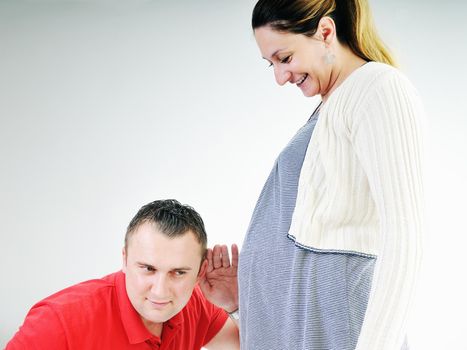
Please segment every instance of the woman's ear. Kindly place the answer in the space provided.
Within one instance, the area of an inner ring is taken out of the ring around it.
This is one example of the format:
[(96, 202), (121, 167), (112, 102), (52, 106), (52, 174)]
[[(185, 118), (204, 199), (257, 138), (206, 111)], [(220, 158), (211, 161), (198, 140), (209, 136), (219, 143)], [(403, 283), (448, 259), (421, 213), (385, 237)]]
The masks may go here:
[(334, 20), (331, 17), (325, 16), (320, 19), (320, 20), (318, 24), (318, 32), (319, 36), (325, 43), (329, 45), (335, 39), (336, 35), (336, 29)]

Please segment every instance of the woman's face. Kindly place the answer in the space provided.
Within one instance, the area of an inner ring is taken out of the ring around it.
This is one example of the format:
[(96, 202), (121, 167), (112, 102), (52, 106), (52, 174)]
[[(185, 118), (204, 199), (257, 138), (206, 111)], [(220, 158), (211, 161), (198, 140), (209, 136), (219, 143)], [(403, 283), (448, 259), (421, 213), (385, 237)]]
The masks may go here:
[(331, 65), (325, 63), (324, 58), (326, 51), (326, 47), (318, 32), (312, 37), (308, 37), (304, 35), (276, 31), (269, 26), (263, 26), (254, 30), (255, 38), (263, 58), (267, 60), (273, 68), (276, 81), (280, 85), (284, 85), (287, 81), (298, 86), (306, 97), (310, 97), (319, 94), (324, 97), (330, 88)]

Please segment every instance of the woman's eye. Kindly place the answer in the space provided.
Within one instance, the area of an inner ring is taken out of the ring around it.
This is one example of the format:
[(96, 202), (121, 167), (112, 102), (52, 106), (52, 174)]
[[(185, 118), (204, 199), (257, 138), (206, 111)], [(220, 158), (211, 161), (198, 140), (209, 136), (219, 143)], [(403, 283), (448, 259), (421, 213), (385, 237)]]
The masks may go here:
[(290, 55), (280, 60), (281, 63), (286, 64), (284, 63), (289, 63), (291, 59), (292, 56)]

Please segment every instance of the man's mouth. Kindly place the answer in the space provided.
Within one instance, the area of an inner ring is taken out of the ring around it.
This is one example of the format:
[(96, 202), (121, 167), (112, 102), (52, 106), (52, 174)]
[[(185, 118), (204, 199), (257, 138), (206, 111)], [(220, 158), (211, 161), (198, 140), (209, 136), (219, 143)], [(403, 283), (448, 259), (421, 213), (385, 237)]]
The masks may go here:
[(163, 308), (169, 304), (171, 302), (169, 301), (159, 301), (147, 299), (153, 306), (153, 307), (158, 308)]

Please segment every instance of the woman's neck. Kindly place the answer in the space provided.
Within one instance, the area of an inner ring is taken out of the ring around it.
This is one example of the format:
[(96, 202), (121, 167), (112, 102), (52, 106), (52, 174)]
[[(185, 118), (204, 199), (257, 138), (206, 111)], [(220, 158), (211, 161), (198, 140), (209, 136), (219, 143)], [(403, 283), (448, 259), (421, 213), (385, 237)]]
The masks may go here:
[(345, 80), (349, 75), (357, 69), (363, 65), (368, 62), (358, 56), (350, 50), (347, 46), (339, 45), (336, 54), (336, 59), (333, 67), (331, 71), (331, 76), (330, 80), (331, 84), (331, 88), (327, 92), (322, 98), (323, 102), (326, 102), (329, 97)]

